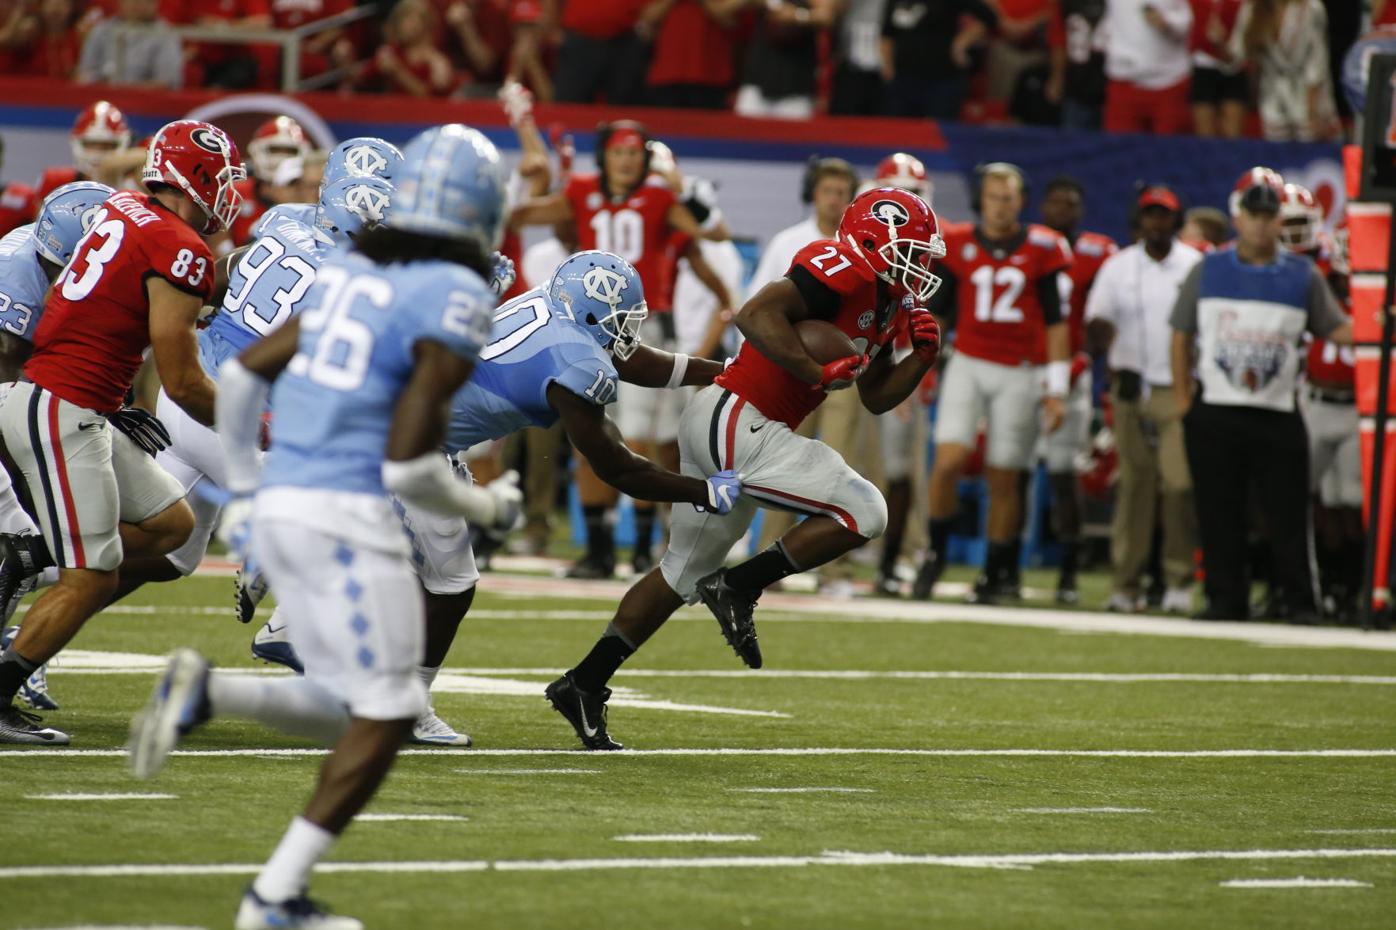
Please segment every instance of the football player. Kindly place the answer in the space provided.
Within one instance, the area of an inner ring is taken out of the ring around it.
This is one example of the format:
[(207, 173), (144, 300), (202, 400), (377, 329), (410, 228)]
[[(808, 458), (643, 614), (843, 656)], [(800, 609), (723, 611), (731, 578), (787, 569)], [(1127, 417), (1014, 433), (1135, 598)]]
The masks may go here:
[(255, 223), (268, 209), (280, 203), (289, 202), (292, 195), (291, 185), (277, 184), (278, 168), (291, 159), (304, 159), (313, 148), (300, 124), (290, 117), (282, 115), (267, 121), (258, 127), (247, 147), (251, 173), (238, 187), (243, 202), (239, 213), (228, 231), (233, 247), (241, 247), (252, 240)]
[[(660, 297), (671, 292), (664, 282), (671, 271), (670, 239), (676, 232), (695, 239), (720, 239), (726, 235), (721, 229), (704, 229), (670, 185), (651, 177), (651, 153), (648, 132), (638, 123), (623, 120), (602, 125), (597, 137), (597, 174), (572, 174), (563, 189), (520, 205), (510, 218), (511, 227), (573, 222), (580, 249), (610, 251), (635, 265), (656, 313), (670, 310)], [(587, 528), (587, 553), (569, 572), (569, 578), (609, 578), (616, 568), (611, 510), (617, 498), (613, 489), (598, 479), (591, 468), (578, 466), (578, 486)], [(703, 279), (727, 308), (732, 302), (720, 280), (709, 268)], [(648, 547), (637, 543), (636, 552), (644, 564)], [(661, 326), (657, 315), (650, 324), (651, 330)], [(706, 267), (699, 257), (694, 268)], [(662, 441), (672, 438), (665, 435), (656, 437)]]
[[(213, 716), (238, 715), (333, 745), (314, 794), (243, 897), (234, 923), (239, 930), (300, 927), (321, 930), (363, 930), (360, 920), (325, 913), (305, 896), (311, 870), (377, 790), (428, 697), (415, 669), (425, 646), (423, 604), (404, 535), (383, 531), (395, 520), (389, 493), (444, 516), (494, 521), (500, 505), (497, 497), (457, 479), (440, 453), (450, 396), (466, 381), (486, 340), (496, 299), (486, 284), (504, 216), (504, 177), (496, 149), (482, 134), (456, 123), (427, 131), (408, 144), (390, 226), (375, 228), (321, 265), (303, 313), (229, 363), (220, 374), (219, 435), (227, 450), (230, 490), (239, 495), (253, 491), (251, 540), (291, 621), (291, 636), (306, 664), (305, 676), (277, 678), (211, 672), (206, 661), (192, 649), (176, 652), (145, 710), (132, 722), (131, 764), (138, 777), (154, 775), (179, 737)], [(272, 443), (262, 469), (258, 451), (261, 416), (270, 393)]]
[(61, 186), (83, 180), (97, 180), (104, 160), (127, 149), (130, 145), (132, 137), (129, 125), (121, 110), (108, 101), (98, 100), (82, 110), (76, 118), (71, 131), (70, 144), (74, 165), (48, 167), (41, 175), (35, 187), (34, 200), (31, 206), (31, 215), (35, 215), (48, 195)]
[(935, 435), (936, 449), (929, 490), (929, 551), (912, 588), (915, 599), (928, 599), (945, 566), (948, 538), (959, 508), (958, 480), (976, 443), (981, 420), (987, 420), (986, 478), (989, 494), (986, 566), (974, 586), (973, 600), (986, 603), (1013, 592), (1021, 517), (1023, 479), (1039, 432), (1039, 419), (1048, 434), (1060, 427), (1070, 386), (1069, 337), (1064, 314), (1062, 273), (1071, 266), (1071, 249), (1063, 235), (1049, 228), (1020, 222), (1027, 180), (1019, 167), (999, 161), (977, 169), (975, 205), (980, 223), (946, 228), (945, 258), (937, 265), (949, 285), (938, 293), (932, 310), (955, 319), (955, 352), (946, 365), (941, 381)]
[[(881, 535), (887, 520), (886, 505), (879, 491), (825, 444), (794, 432), (830, 391), (856, 386), (864, 406), (877, 415), (901, 403), (934, 363), (939, 344), (939, 326), (923, 305), (939, 284), (930, 263), (945, 254), (934, 214), (920, 198), (903, 190), (877, 189), (860, 194), (845, 211), (836, 240), (812, 243), (799, 252), (786, 276), (766, 286), (744, 305), (735, 321), (747, 340), (734, 361), (684, 409), (679, 430), (683, 473), (696, 478), (722, 470), (736, 471), (742, 483), (742, 497), (728, 515), (677, 503), (673, 509), (670, 544), (659, 567), (630, 588), (605, 632), (583, 660), (545, 689), (548, 700), (570, 723), (587, 750), (621, 749), (606, 729), (607, 682), (624, 662), (683, 604), (702, 600), (717, 618), (724, 636), (747, 666), (762, 666), (753, 613), (762, 590), (784, 577), (816, 567)], [(808, 517), (766, 550), (730, 570), (721, 567), (729, 551), (748, 529), (758, 506), (794, 510)], [(826, 320), (849, 338), (855, 353), (821, 365), (806, 351), (795, 327), (804, 320)], [(908, 316), (914, 353), (895, 363), (887, 346), (903, 315)]]
[[(7, 451), (24, 476), (51, 556), (60, 568), (59, 580), (34, 603), (16, 640), (0, 657), (0, 742), (66, 744), (67, 734), (38, 725), (12, 706), (16, 692), (34, 670), (55, 655), (116, 592), (122, 558), (163, 556), (186, 542), (195, 521), (180, 484), (156, 464), (143, 435), (149, 415), (136, 422), (122, 412), (124, 399), (149, 347), (167, 395), (200, 423), (212, 425), (215, 386), (199, 363), (195, 324), (213, 289), (213, 259), (204, 238), (228, 227), (240, 206), (235, 184), (244, 174), (234, 145), (222, 130), (200, 121), (180, 120), (167, 124), (151, 140), (143, 181), (148, 193), (117, 191), (103, 205), (62, 275), (50, 290), (42, 319), (34, 332), (34, 351), (23, 371), (29, 381), (13, 385), (0, 404), (0, 428)], [(7, 592), (18, 586), (18, 577), (0, 570)]]
[(1071, 357), (1071, 381), (1062, 427), (1044, 438), (1044, 458), (1046, 462), (1051, 493), (1053, 527), (1062, 552), (1056, 596), (1057, 602), (1068, 606), (1078, 604), (1077, 571), (1081, 547), (1082, 495), (1075, 462), (1087, 450), (1093, 413), (1093, 394), (1090, 357), (1086, 351), (1084, 316), (1087, 296), (1103, 262), (1119, 250), (1115, 242), (1103, 234), (1079, 229), (1084, 209), (1084, 187), (1072, 177), (1062, 175), (1047, 184), (1040, 207), (1044, 225), (1064, 236), (1071, 247), (1072, 263), (1059, 280), (1065, 279), (1070, 289), (1067, 318)]
[[(668, 353), (641, 343), (639, 334), (647, 309), (642, 285), (633, 266), (611, 253), (587, 250), (567, 259), (548, 282), (500, 306), (472, 379), (454, 395), (444, 449), (453, 456), (531, 425), (546, 428), (560, 422), (573, 445), (593, 462), (600, 479), (637, 499), (684, 502), (725, 514), (736, 501), (740, 486), (730, 470), (702, 479), (670, 473), (631, 451), (607, 414), (621, 381), (653, 387), (707, 386), (723, 369), (719, 362)], [(427, 649), (419, 675), (430, 690), (472, 600), (479, 578), (465, 521), (444, 521), (405, 504), (397, 508), (413, 550), (413, 564), (427, 593)], [(283, 632), (284, 623), (275, 613), (259, 635), (259, 657), (302, 669)], [(414, 741), (431, 744), (469, 746), (470, 740), (430, 712), (414, 726)]]

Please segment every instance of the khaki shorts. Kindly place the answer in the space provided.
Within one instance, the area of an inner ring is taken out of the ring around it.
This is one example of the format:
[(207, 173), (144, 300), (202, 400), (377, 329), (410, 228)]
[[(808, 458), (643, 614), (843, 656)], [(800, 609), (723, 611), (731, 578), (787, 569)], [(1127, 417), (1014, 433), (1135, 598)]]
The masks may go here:
[(123, 556), (118, 523), (139, 523), (164, 511), (184, 497), (184, 489), (148, 455), (96, 411), (74, 405), (30, 382), (13, 385), (0, 404), (0, 429), (11, 458), (23, 474), (39, 518), (41, 531), (59, 567), (115, 571)]

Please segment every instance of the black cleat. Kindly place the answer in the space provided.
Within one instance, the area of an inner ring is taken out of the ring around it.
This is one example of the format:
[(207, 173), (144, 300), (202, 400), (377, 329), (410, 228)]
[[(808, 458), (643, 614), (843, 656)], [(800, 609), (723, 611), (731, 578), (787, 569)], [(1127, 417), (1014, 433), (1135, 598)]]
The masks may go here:
[(944, 562), (939, 558), (933, 555), (927, 557), (920, 566), (913, 584), (911, 594), (912, 599), (921, 601), (930, 600), (935, 586), (944, 571)]
[(747, 666), (753, 669), (760, 669), (763, 663), (753, 616), (759, 593), (754, 597), (727, 584), (726, 580), (727, 572), (725, 568), (719, 570), (699, 580), (696, 585), (696, 593), (717, 619), (725, 639)]
[(976, 580), (970, 593), (966, 599), (966, 603), (985, 605), (991, 605), (997, 603), (1001, 597), (1001, 593), (997, 584), (985, 574), (980, 574)]
[(598, 693), (587, 693), (577, 686), (570, 671), (545, 688), (545, 696), (554, 709), (564, 716), (573, 727), (585, 749), (593, 751), (615, 751), (623, 749), (623, 745), (611, 738), (607, 731), (607, 701), (611, 695), (610, 688), (604, 688)]
[(900, 598), (902, 594), (902, 581), (893, 574), (879, 572), (872, 589), (874, 596), (892, 598)]
[(600, 556), (588, 553), (567, 569), (565, 576), (570, 579), (591, 580), (605, 580), (613, 577), (615, 570), (615, 561), (614, 556)]
[(43, 726), (40, 717), (11, 706), (0, 708), (0, 744), (64, 746), (69, 745), (70, 739), (66, 733), (55, 729)]

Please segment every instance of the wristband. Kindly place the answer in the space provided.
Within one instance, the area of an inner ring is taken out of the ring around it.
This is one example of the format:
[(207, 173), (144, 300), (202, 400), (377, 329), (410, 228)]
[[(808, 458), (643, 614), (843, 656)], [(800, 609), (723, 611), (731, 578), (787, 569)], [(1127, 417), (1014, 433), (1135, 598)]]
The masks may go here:
[(1060, 360), (1062, 361), (1050, 361), (1046, 366), (1046, 392), (1048, 396), (1061, 397), (1066, 397), (1070, 389), (1070, 361)]
[(674, 353), (674, 363), (672, 372), (665, 387), (671, 389), (682, 386), (687, 369), (691, 357), (685, 354)]

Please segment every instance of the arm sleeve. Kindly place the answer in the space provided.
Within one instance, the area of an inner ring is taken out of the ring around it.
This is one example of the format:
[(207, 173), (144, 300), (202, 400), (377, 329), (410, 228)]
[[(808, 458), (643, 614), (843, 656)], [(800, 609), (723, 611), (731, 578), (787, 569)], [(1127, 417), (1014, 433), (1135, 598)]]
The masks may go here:
[(408, 502), (443, 516), (464, 516), (469, 523), (489, 525), (496, 523), (499, 512), (499, 505), (495, 496), (485, 489), (476, 487), (468, 482), (458, 478), (443, 453), (433, 451), (409, 461), (384, 460), (381, 470), (383, 483), (386, 490)]
[(1118, 262), (1112, 259), (1105, 262), (1102, 266), (1089, 290), (1086, 301), (1084, 316), (1084, 320), (1102, 319), (1113, 323), (1115, 314), (1113, 289), (1115, 273), (1114, 269)]
[(1326, 337), (1348, 320), (1342, 312), (1331, 289), (1315, 265), (1311, 269), (1311, 278), (1307, 314), (1307, 327), (1310, 332), (1322, 338)]
[(1058, 277), (1062, 274), (1059, 270), (1040, 276), (1036, 283), (1037, 294), (1042, 307), (1044, 322), (1048, 327), (1062, 322), (1062, 297)]
[(808, 269), (801, 265), (794, 265), (786, 276), (796, 286), (812, 318), (827, 320), (833, 319), (837, 315), (842, 301), (839, 294), (816, 278)]
[(1189, 272), (1180, 286), (1170, 318), (1170, 324), (1173, 329), (1188, 334), (1195, 334), (1197, 330), (1198, 302), (1200, 295), (1200, 281), (1203, 263), (1198, 261)]
[(227, 468), (227, 492), (238, 496), (250, 494), (257, 488), (260, 474), (258, 447), (262, 412), (266, 407), (271, 388), (269, 383), (245, 367), (235, 356), (219, 369), (219, 386), (216, 397), (215, 418), (217, 433), (224, 452)]

